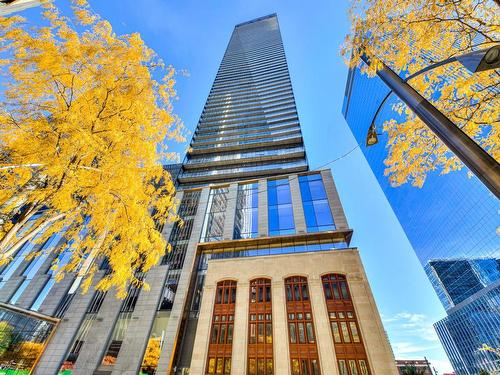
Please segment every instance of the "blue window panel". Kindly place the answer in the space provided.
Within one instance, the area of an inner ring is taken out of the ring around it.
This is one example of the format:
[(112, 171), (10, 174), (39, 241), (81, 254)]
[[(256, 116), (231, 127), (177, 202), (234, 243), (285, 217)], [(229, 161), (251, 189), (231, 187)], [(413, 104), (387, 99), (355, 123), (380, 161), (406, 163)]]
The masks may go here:
[(292, 230), (295, 228), (293, 214), (293, 209), (291, 204), (286, 204), (288, 205), (282, 205), (278, 206), (279, 223), (279, 227), (280, 231), (285, 230)]
[(306, 224), (308, 228), (312, 227), (316, 227), (318, 225), (316, 220), (316, 216), (314, 207), (313, 202), (304, 202), (303, 205), (304, 213), (306, 221)]
[(268, 181), (268, 212), (269, 232), (270, 236), (277, 235), (291, 234), (295, 233), (295, 228), (290, 188), (288, 178)]
[(327, 200), (319, 200), (313, 202), (314, 209), (316, 216), (317, 225), (320, 226), (324, 226), (333, 225), (334, 223), (331, 212), (329, 204)]
[(315, 181), (310, 181), (309, 183), (309, 187), (312, 200), (316, 200), (327, 199), (326, 192), (324, 188), (323, 182), (321, 180), (317, 180)]
[(268, 205), (271, 206), (275, 206), (278, 204), (277, 201), (277, 194), (275, 186), (270, 185), (268, 181)]
[(292, 204), (291, 197), (290, 189), (289, 185), (282, 185), (276, 187), (277, 203), (278, 204), (280, 205), (285, 204)]
[(330, 230), (334, 230), (335, 226), (323, 182), (320, 174), (313, 174), (315, 175), (300, 176), (299, 181), (305, 218), (308, 232), (314, 232)]
[(51, 289), (55, 283), (55, 278), (50, 278), (47, 282), (35, 301), (34, 302), (30, 308), (30, 309), (34, 311), (38, 311)]
[(257, 189), (253, 189), (252, 191), (251, 200), (251, 207), (257, 209), (258, 207), (258, 191)]
[(312, 200), (311, 193), (308, 182), (305, 180), (300, 180), (305, 176), (302, 176), (298, 178), (300, 182), (299, 182), (302, 200), (304, 202), (308, 202)]
[(252, 225), (251, 223), (252, 229), (252, 233), (258, 234), (258, 208), (252, 208), (251, 212), (252, 218), (251, 216)]
[(278, 206), (270, 206), (268, 212), (268, 216), (269, 228), (270, 232), (275, 232), (276, 230), (279, 234), (280, 225), (279, 224)]
[(22, 294), (27, 287), (31, 280), (29, 279), (25, 279), (21, 285), (18, 288), (12, 297), (10, 298), (9, 303), (12, 304), (16, 304)]

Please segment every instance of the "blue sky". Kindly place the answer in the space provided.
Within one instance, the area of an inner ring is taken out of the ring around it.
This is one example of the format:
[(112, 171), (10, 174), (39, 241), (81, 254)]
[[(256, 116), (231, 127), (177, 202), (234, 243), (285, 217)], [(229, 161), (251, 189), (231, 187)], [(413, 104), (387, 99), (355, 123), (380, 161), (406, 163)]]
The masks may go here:
[[(175, 111), (183, 120), (187, 128), (193, 132), (235, 24), (275, 12), (278, 16), (310, 166), (314, 169), (344, 154), (357, 145), (341, 113), (347, 70), (339, 54), (339, 48), (348, 29), (346, 12), (349, 1), (317, 0), (314, 4), (293, 0), (214, 1), (128, 0), (90, 0), (93, 9), (104, 18), (108, 19), (118, 34), (139, 32), (147, 44), (161, 56), (167, 64), (172, 64), (176, 69), (189, 71), (189, 75), (178, 75), (176, 88), (179, 98), (174, 104)], [(360, 150), (357, 149), (346, 157), (330, 165), (350, 224), (354, 231), (352, 245), (359, 247), (366, 271), (396, 357), (402, 359), (427, 357), (440, 373), (452, 371), (431, 324), (444, 317), (445, 313), (407, 239)], [(173, 149), (182, 153), (186, 145), (178, 145)], [(34, 15), (39, 9), (25, 11), (26, 16)], [(56, 4), (63, 5), (66, 1), (57, 0)]]

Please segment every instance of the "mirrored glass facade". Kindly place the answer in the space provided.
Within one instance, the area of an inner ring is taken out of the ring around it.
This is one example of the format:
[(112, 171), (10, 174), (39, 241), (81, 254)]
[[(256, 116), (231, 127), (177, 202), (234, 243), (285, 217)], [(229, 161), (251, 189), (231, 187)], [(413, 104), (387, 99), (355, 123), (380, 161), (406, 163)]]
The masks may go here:
[[(399, 102), (394, 93), (382, 104), (389, 90), (378, 77), (370, 78), (357, 68), (349, 71), (343, 106), (343, 114), (350, 128), (418, 257), (423, 267), (425, 267), (438, 296), (446, 309), (451, 309), (454, 305), (463, 306), (463, 301), (476, 298), (487, 285), (492, 285), (500, 279), (497, 271), (491, 272), (488, 277), (480, 279), (471, 260), (479, 258), (499, 258), (500, 254), (498, 231), (500, 201), (474, 176), (465, 167), (461, 170), (442, 175), (437, 171), (429, 172), (421, 189), (407, 184), (397, 187), (391, 185), (385, 173), (386, 167), (384, 163), (387, 156), (387, 135), (383, 130), (383, 122), (399, 117), (393, 110), (393, 105)], [(477, 315), (475, 319), (453, 319), (457, 331), (466, 335), (470, 326), (476, 324), (475, 331), (480, 332), (497, 323), (489, 314)], [(455, 348), (469, 358), (476, 356), (478, 349), (466, 344), (455, 335), (441, 341), (449, 355)], [(470, 362), (459, 364), (451, 354), (449, 357), (457, 375), (475, 374), (477, 366)], [(370, 147), (366, 146), (367, 133), (373, 121), (378, 137), (378, 143)], [(450, 263), (439, 263), (450, 259)], [(487, 332), (483, 332), (483, 337), (487, 337)], [(500, 315), (498, 308), (495, 314)], [(500, 370), (499, 362), (496, 369)]]
[(202, 233), (201, 242), (221, 241), (223, 237), (225, 219), (229, 189), (228, 187), (217, 188), (211, 189), (208, 203), (208, 207), (203, 226)]
[(483, 370), (493, 374), (499, 371), (498, 354), (480, 349), (486, 344), (493, 348), (500, 348), (500, 282), (496, 282), (496, 286), (491, 286), (474, 295), (470, 300), (448, 311), (448, 316), (435, 324), (436, 331), (448, 355), (457, 375), (474, 375)]
[(252, 183), (248, 184), (241, 184), (238, 186), (234, 231), (233, 239), (252, 238), (258, 236), (258, 183)]
[(12, 308), (4, 304), (0, 304), (0, 372), (7, 374), (25, 375), (30, 374), (38, 359), (42, 354), (51, 335), (57, 324), (57, 320), (52, 318), (37, 314), (33, 314), (28, 311)]
[(271, 180), (267, 181), (268, 207), (269, 233), (271, 236), (276, 235), (295, 234), (295, 227), (290, 187), (288, 178), (283, 178), (285, 179)]
[(327, 197), (322, 178), (320, 174), (310, 174), (308, 175), (300, 176), (299, 181), (304, 213), (308, 232), (313, 232), (329, 230), (334, 230), (335, 228), (330, 206)]

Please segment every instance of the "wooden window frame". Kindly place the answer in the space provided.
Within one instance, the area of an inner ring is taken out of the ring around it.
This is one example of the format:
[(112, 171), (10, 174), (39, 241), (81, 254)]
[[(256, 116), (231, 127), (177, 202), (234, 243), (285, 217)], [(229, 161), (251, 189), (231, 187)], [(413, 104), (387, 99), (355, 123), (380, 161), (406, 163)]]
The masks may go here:
[[(272, 286), (271, 279), (267, 278), (257, 278), (249, 281), (249, 302), (248, 325), (247, 359), (248, 359), (247, 370), (247, 375), (274, 375), (274, 369), (273, 344), (272, 305)], [(263, 340), (259, 343), (259, 325), (263, 326)], [(259, 363), (263, 363), (263, 373), (259, 373)], [(269, 360), (271, 364), (271, 371), (267, 368)], [(268, 327), (270, 327), (270, 342), (268, 335)], [(251, 360), (255, 361), (252, 367)], [(251, 338), (255, 338), (254, 342)], [(251, 370), (254, 368), (255, 372)]]
[[(207, 362), (205, 374), (210, 374), (229, 375), (231, 371), (231, 365), (233, 339), (228, 340), (228, 333), (231, 329), (234, 337), (234, 321), (236, 298), (237, 282), (233, 280), (224, 280), (217, 283), (216, 291), (209, 338), (209, 345), (207, 357)], [(222, 372), (218, 372), (218, 364), (222, 362)], [(224, 331), (224, 335), (221, 339), (221, 331)], [(214, 332), (217, 331), (215, 335), (215, 340), (213, 343)]]
[[(345, 275), (332, 273), (321, 276), (323, 291), (326, 303), (332, 337), (335, 349), (339, 374), (343, 375), (341, 368), (341, 362), (345, 360), (347, 371), (347, 375), (370, 375), (371, 372), (359, 324), (352, 299), (348, 282)], [(361, 370), (360, 360), (365, 362), (367, 372), (363, 373)], [(352, 324), (356, 326), (358, 342), (355, 341), (355, 335), (353, 335)], [(338, 340), (334, 331), (334, 324), (337, 324), (340, 341)], [(357, 373), (351, 371), (350, 361), (354, 361)], [(344, 333), (342, 329), (342, 323), (345, 324), (347, 336)], [(334, 292), (337, 290), (338, 294)]]
[[(321, 375), (321, 369), (318, 350), (314, 320), (310, 299), (310, 295), (307, 278), (303, 276), (290, 276), (285, 279), (285, 294), (287, 318), (287, 327), (290, 357), (291, 374), (296, 375), (315, 374), (313, 371), (313, 363), (316, 363), (317, 374)], [(299, 337), (299, 324), (303, 323), (305, 342), (301, 343)], [(307, 332), (307, 324), (310, 324), (314, 336), (311, 341)], [(290, 328), (291, 326), (295, 327), (295, 340), (292, 340), (292, 336)], [(302, 364), (305, 364), (308, 368), (308, 372), (304, 372)], [(295, 371), (296, 367), (295, 364), (298, 360), (298, 371)]]

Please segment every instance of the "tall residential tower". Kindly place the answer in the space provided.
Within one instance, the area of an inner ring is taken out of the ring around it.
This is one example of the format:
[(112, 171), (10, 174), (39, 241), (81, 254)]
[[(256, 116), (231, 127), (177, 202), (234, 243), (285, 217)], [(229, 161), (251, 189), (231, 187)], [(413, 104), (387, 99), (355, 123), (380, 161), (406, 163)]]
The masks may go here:
[[(35, 374), (145, 374), (354, 375), (397, 375), (397, 369), (357, 249), (349, 247), (352, 231), (348, 226), (330, 170), (309, 171), (277, 18), (274, 14), (236, 25), (178, 178), (179, 213), (184, 221), (160, 229), (173, 248), (156, 267), (145, 275), (139, 274), (152, 288), (146, 292), (131, 286), (126, 300), (117, 300), (113, 293), (91, 292), (82, 296), (69, 278), (58, 284), (51, 283), (50, 266), (54, 259), (50, 254), (31, 276), (30, 287), (18, 291), (26, 278), (20, 268), (9, 273), (9, 279), (0, 290), (1, 300), (60, 320), (35, 369)], [(99, 275), (107, 273), (107, 263), (102, 263)], [(33, 340), (27, 332), (25, 341)]]

